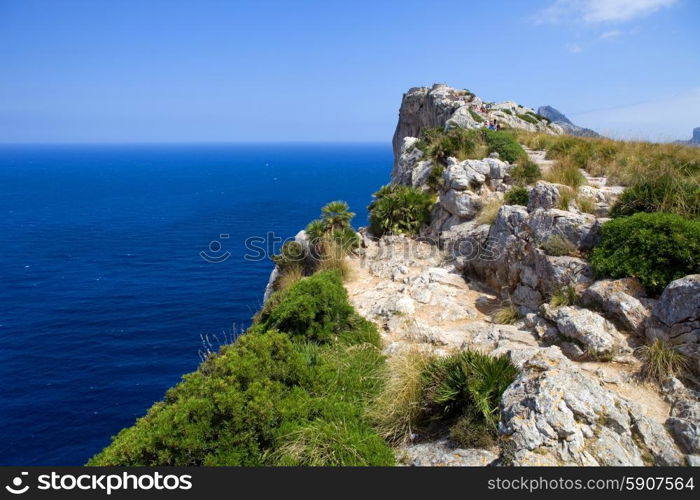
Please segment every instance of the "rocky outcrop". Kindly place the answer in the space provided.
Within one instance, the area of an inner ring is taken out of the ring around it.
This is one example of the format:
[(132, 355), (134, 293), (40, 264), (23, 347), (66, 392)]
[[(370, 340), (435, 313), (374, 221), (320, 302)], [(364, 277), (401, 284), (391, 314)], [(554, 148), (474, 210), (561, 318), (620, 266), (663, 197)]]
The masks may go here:
[[(443, 84), (434, 84), (431, 88), (423, 87), (412, 88), (403, 96), (399, 113), (399, 119), (392, 141), (395, 158), (394, 165), (396, 169), (405, 137), (419, 137), (422, 130), (428, 128), (478, 128), (483, 126), (484, 120), (497, 120), (507, 126), (533, 131), (544, 131), (557, 134), (562, 133), (562, 129), (536, 117), (533, 110), (511, 102), (496, 104), (484, 102), (477, 96), (466, 90), (456, 89)], [(518, 115), (527, 116), (522, 120)]]
[(697, 127), (693, 129), (693, 133), (691, 138), (690, 140), (686, 140), (676, 141), (676, 143), (681, 144), (698, 147), (700, 147), (700, 127)]
[(651, 315), (651, 311), (654, 301), (645, 297), (644, 289), (636, 278), (626, 278), (617, 280), (602, 280), (596, 282), (585, 290), (582, 296), (583, 305), (601, 310), (606, 316), (622, 328), (632, 333), (642, 335), (644, 330), (645, 322)]
[(691, 368), (700, 373), (700, 274), (685, 276), (672, 282), (667, 286), (654, 306), (651, 318), (645, 324), (645, 335), (649, 340), (662, 339), (672, 344), (691, 359)]
[(575, 306), (564, 306), (555, 308), (545, 304), (542, 308), (543, 316), (554, 324), (558, 330), (560, 335), (565, 341), (574, 342), (576, 346), (580, 347), (581, 351), (576, 358), (587, 354), (596, 357), (613, 355), (626, 349), (626, 339), (609, 321), (591, 310)]
[(561, 127), (566, 134), (582, 137), (590, 137), (594, 138), (601, 137), (598, 133), (590, 129), (578, 126), (574, 124), (562, 113), (556, 109), (550, 106), (540, 106), (537, 111), (538, 114), (547, 118), (557, 125)]
[(634, 403), (605, 388), (601, 383), (583, 373), (555, 347), (539, 350), (525, 359), (514, 359), (520, 370), (519, 375), (502, 396), (500, 432), (504, 439), (503, 459), (506, 464), (521, 465), (575, 465), (584, 466), (599, 465), (612, 466), (635, 465), (684, 465), (684, 457), (662, 425), (646, 417)]

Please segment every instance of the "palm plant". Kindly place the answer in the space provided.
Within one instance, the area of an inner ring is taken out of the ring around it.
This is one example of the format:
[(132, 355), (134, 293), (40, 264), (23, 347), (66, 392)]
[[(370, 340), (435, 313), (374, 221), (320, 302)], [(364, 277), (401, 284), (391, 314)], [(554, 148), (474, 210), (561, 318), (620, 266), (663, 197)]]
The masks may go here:
[(349, 207), (347, 203), (343, 201), (332, 201), (323, 207), (321, 211), (322, 216), (322, 220), (326, 223), (327, 231), (331, 231), (337, 229), (349, 228), (350, 222), (355, 215), (355, 213), (349, 211)]

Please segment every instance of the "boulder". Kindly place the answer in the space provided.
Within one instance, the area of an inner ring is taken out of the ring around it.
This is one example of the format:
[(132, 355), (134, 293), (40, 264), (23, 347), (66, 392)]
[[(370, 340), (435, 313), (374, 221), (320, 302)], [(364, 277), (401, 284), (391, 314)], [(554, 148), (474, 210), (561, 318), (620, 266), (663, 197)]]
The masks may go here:
[(537, 209), (541, 209), (548, 210), (557, 207), (560, 199), (560, 194), (558, 185), (543, 181), (539, 181), (529, 190), (528, 211), (532, 212)]
[(592, 354), (602, 356), (614, 354), (624, 346), (624, 338), (611, 323), (601, 316), (593, 311), (576, 306), (563, 306), (554, 308), (545, 303), (541, 309), (544, 317), (553, 322), (559, 331), (561, 336), (566, 339), (573, 340), (580, 344), (582, 348)]
[(464, 219), (471, 219), (478, 213), (481, 208), (482, 204), (481, 198), (475, 194), (469, 191), (457, 191), (450, 188), (440, 199), (440, 204), (450, 213)]
[(607, 466), (652, 465), (683, 465), (683, 457), (663, 426), (650, 420), (637, 417), (641, 412), (634, 404), (601, 385), (598, 381), (586, 375), (562, 354), (558, 347), (537, 350), (527, 358), (513, 360), (520, 369), (519, 375), (503, 394), (499, 430), (504, 439), (502, 461), (507, 464), (520, 465), (602, 465)]
[(602, 280), (594, 283), (583, 292), (582, 301), (585, 306), (599, 308), (607, 317), (624, 329), (637, 334), (643, 334), (645, 321), (651, 316), (651, 311), (645, 304), (640, 301), (639, 297), (643, 297), (644, 291), (639, 281), (635, 278), (626, 278), (617, 280)]
[(664, 289), (654, 309), (654, 316), (667, 326), (672, 326), (681, 323), (700, 321), (700, 273), (683, 277), (672, 282)]

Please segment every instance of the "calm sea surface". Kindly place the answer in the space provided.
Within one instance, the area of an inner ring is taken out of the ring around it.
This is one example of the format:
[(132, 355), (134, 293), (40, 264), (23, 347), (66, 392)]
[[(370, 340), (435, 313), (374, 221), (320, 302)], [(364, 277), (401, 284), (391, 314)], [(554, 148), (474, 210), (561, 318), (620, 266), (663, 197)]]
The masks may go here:
[[(259, 144), (253, 145), (122, 145), (0, 146), (0, 465), (80, 465), (107, 444), (120, 429), (131, 424), (187, 372), (197, 367), (204, 334), (215, 344), (246, 326), (259, 306), (272, 264), (268, 259), (252, 262), (244, 260), (246, 238), (273, 232), (284, 239), (292, 236), (318, 214), (321, 204), (343, 198), (357, 214), (355, 226), (365, 225), (370, 194), (388, 180), (392, 159), (390, 144)], [(223, 263), (210, 263), (201, 257), (202, 250)]]

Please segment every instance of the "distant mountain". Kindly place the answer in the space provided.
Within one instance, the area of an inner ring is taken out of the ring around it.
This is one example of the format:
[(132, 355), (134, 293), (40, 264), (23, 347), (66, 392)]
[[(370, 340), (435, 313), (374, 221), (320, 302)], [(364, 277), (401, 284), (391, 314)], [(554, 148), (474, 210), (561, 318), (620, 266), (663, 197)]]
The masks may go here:
[(590, 129), (581, 127), (574, 124), (562, 113), (556, 109), (550, 106), (542, 106), (538, 108), (537, 113), (563, 128), (566, 133), (571, 135), (583, 137), (601, 137), (598, 133)]
[(675, 141), (675, 143), (688, 145), (698, 147), (700, 147), (700, 127), (697, 127), (693, 129), (693, 134), (691, 139), (689, 140), (685, 140)]

